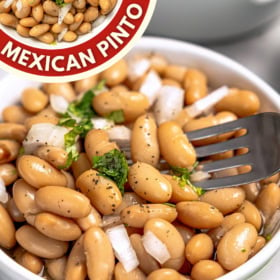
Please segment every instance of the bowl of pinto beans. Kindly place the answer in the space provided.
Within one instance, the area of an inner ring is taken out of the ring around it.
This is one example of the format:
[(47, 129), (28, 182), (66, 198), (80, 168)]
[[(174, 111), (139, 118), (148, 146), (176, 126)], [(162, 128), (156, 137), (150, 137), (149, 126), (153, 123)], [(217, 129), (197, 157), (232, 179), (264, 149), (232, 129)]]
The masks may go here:
[[(253, 276), (270, 260), (280, 247), (279, 218), (280, 191), (278, 174), (259, 182), (235, 187), (206, 191), (199, 187), (199, 181), (215, 177), (231, 176), (248, 172), (250, 167), (246, 166), (209, 174), (201, 171), (200, 167), (203, 162), (220, 160), (248, 152), (244, 149), (230, 151), (205, 158), (197, 158), (195, 148), (206, 143), (201, 141), (190, 142), (185, 133), (190, 131), (223, 123), (265, 111), (280, 112), (280, 98), (272, 88), (251, 72), (232, 60), (205, 48), (179, 41), (150, 37), (146, 37), (139, 42), (126, 58), (121, 60), (100, 74), (72, 83), (53, 83), (43, 84), (26, 81), (8, 75), (0, 81), (1, 99), (0, 152), (0, 271), (5, 279), (117, 279), (145, 279), (242, 280)], [(209, 140), (207, 144), (222, 141), (242, 135), (242, 130)]]

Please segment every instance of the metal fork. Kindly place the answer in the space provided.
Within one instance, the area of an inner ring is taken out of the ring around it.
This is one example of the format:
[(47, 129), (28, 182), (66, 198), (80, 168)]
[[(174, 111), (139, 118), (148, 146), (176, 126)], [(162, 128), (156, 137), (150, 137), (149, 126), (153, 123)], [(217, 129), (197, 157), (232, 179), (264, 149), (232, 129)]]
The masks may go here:
[(222, 142), (196, 148), (197, 157), (200, 158), (227, 151), (234, 150), (245, 147), (249, 150), (247, 154), (238, 155), (231, 158), (211, 162), (203, 164), (201, 170), (207, 172), (213, 172), (246, 165), (251, 165), (251, 171), (247, 173), (238, 175), (201, 181), (197, 184), (204, 189), (215, 189), (223, 187), (228, 187), (247, 184), (259, 181), (280, 171), (280, 113), (262, 113), (219, 125), (186, 133), (190, 141), (200, 140), (228, 132), (243, 129), (248, 130), (245, 135)]
[[(197, 182), (195, 184), (202, 188), (209, 190), (219, 188), (237, 186), (259, 181), (272, 175), (280, 171), (280, 113), (268, 112), (270, 113), (263, 113), (243, 118), (230, 122), (215, 126), (186, 133), (190, 141), (200, 140), (237, 130), (244, 129), (248, 130), (245, 135), (227, 140), (227, 141), (195, 148), (197, 157), (201, 158), (231, 150), (236, 150), (242, 148), (248, 148), (248, 153), (221, 160), (211, 162), (200, 165), (201, 171), (210, 173), (241, 166), (250, 165), (252, 170), (247, 173), (238, 175), (219, 178), (215, 178)], [(127, 151), (127, 146), (125, 150)]]

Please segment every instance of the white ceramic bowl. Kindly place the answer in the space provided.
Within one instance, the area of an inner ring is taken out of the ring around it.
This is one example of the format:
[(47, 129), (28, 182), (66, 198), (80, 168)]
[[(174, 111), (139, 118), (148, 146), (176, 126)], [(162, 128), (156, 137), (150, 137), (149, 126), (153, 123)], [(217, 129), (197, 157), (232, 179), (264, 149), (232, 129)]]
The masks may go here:
[(182, 39), (190, 41), (203, 43), (216, 42), (244, 36), (251, 32), (260, 28), (267, 24), (280, 13), (280, 1), (276, 0), (200, 0), (158, 0), (155, 12), (147, 30), (147, 34), (172, 38)]
[[(142, 39), (133, 50), (132, 53), (145, 52), (155, 52), (163, 54), (171, 62), (196, 67), (204, 71), (210, 80), (211, 86), (215, 87), (226, 85), (249, 89), (257, 92), (261, 100), (262, 111), (276, 111), (280, 112), (280, 96), (267, 84), (251, 72), (239, 64), (226, 57), (204, 48), (195, 45), (172, 40), (149, 37)], [(260, 252), (243, 265), (222, 277), (218, 280), (244, 280), (249, 278), (258, 272), (273, 257), (280, 247), (280, 231), (279, 231)], [(0, 279), (11, 280), (42, 280), (42, 278), (36, 276), (16, 263), (3, 252), (0, 249)], [(23, 81), (14, 77), (8, 76), (0, 82), (0, 108), (13, 103), (19, 98), (21, 90), (29, 84), (35, 85), (33, 82)]]

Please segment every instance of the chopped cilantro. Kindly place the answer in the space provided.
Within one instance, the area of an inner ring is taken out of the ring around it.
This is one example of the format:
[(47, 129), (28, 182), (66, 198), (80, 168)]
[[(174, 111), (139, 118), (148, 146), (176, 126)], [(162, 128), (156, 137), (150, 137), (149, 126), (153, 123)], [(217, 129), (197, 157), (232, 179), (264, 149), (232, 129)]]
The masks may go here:
[(198, 163), (199, 162), (196, 162), (191, 169), (183, 168), (181, 167), (171, 166), (171, 170), (172, 170), (175, 176), (172, 177), (177, 180), (179, 183), (180, 187), (184, 188), (185, 184), (189, 186), (200, 196), (205, 193), (205, 192), (206, 191), (201, 188), (193, 185), (190, 179), (191, 174), (193, 174), (196, 167), (197, 167)]
[(241, 250), (242, 253), (245, 253), (246, 251), (245, 247), (244, 249), (243, 247)]
[(116, 110), (118, 111), (114, 111), (110, 113), (107, 117), (109, 120), (115, 121), (113, 122), (117, 123), (123, 123), (125, 121), (124, 114), (123, 110)]
[(272, 238), (272, 233), (271, 235), (270, 233), (265, 236), (266, 241), (270, 241)]
[(164, 203), (162, 204), (170, 207), (176, 208), (176, 205), (171, 203)]
[(94, 156), (93, 159), (93, 168), (97, 170), (102, 176), (112, 179), (116, 183), (122, 194), (124, 193), (124, 184), (125, 184), (127, 180), (128, 170), (128, 164), (125, 157), (123, 153), (116, 149), (113, 150), (107, 153), (102, 156)]
[(65, 5), (64, 0), (53, 0), (53, 2), (55, 2), (57, 6), (62, 7)]
[(23, 146), (21, 146), (19, 150), (18, 156), (19, 155), (20, 156), (25, 154), (25, 150)]

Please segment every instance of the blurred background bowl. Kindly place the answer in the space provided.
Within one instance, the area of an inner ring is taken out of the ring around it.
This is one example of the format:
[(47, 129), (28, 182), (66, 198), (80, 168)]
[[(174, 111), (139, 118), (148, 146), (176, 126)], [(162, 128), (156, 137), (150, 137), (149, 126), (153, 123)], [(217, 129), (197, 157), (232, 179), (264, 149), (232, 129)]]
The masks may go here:
[(276, 0), (187, 0), (158, 0), (155, 12), (147, 30), (146, 34), (182, 39), (194, 42), (203, 43), (215, 43), (232, 39), (247, 35), (268, 25), (280, 12), (280, 1)]

